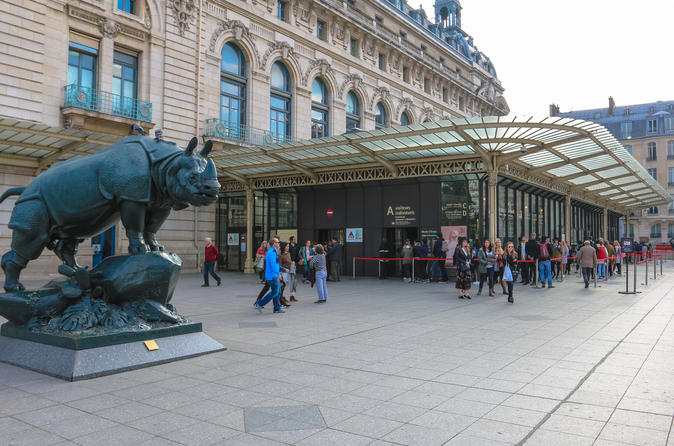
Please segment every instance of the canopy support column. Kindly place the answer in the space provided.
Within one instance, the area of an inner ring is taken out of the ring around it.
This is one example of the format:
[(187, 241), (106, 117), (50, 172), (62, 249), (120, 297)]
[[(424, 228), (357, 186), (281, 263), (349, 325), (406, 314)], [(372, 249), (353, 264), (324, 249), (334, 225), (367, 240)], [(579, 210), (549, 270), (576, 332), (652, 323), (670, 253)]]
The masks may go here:
[(603, 211), (602, 237), (604, 240), (608, 240), (608, 211), (606, 207), (605, 208), (604, 206)]
[(565, 209), (564, 228), (564, 232), (567, 243), (571, 243), (571, 199), (570, 195), (566, 195), (564, 201)]
[(489, 229), (488, 234), (492, 244), (497, 237), (497, 195), (498, 173), (497, 169), (491, 169), (488, 174), (488, 219)]
[(246, 254), (245, 252), (246, 257), (244, 265), (244, 274), (254, 274), (253, 246), (254, 244), (253, 228), (254, 210), (254, 196), (252, 188), (248, 187), (246, 189)]

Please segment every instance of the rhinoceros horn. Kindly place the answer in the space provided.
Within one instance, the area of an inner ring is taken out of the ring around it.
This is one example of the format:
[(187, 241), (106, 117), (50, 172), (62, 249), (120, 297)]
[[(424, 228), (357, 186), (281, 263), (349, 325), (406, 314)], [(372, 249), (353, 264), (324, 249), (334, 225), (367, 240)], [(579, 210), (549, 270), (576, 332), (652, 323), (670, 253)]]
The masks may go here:
[(190, 156), (192, 156), (193, 152), (195, 148), (198, 144), (198, 139), (197, 137), (193, 137), (188, 144), (185, 150), (185, 155)]
[(211, 151), (213, 146), (213, 142), (209, 139), (204, 145), (200, 153), (200, 156), (205, 159), (207, 158)]

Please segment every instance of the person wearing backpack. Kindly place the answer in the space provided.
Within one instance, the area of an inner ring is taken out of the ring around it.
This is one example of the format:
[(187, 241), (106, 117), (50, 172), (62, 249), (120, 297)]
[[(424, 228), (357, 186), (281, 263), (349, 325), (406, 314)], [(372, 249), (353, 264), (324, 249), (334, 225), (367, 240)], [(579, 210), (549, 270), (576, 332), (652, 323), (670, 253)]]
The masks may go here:
[(539, 253), (538, 257), (539, 273), (539, 279), (540, 279), (542, 288), (546, 288), (545, 282), (547, 277), (548, 284), (548, 288), (555, 288), (552, 284), (551, 265), (552, 246), (549, 237), (544, 237), (544, 241), (539, 245)]

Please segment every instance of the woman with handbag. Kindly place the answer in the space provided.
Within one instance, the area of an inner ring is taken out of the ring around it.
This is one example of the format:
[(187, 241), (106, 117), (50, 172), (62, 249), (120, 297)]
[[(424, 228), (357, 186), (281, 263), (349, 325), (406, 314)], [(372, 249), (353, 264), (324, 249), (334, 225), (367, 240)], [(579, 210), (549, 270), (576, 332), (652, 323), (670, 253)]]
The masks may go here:
[(484, 283), (488, 277), (489, 296), (494, 296), (494, 280), (495, 272), (498, 271), (498, 266), (493, 248), (489, 239), (484, 239), (483, 246), (478, 253), (478, 257), (480, 277), (479, 289), (477, 294), (481, 295)]
[(472, 283), (471, 272), (471, 263), (472, 257), (470, 247), (467, 239), (462, 237), (458, 241), (457, 249), (455, 251), (453, 262), (457, 269), (456, 288), (458, 291), (458, 299), (471, 299), (469, 292)]
[(495, 241), (495, 245), (494, 252), (496, 255), (496, 259), (498, 267), (498, 270), (495, 270), (495, 274), (494, 281), (496, 283), (501, 284), (504, 296), (508, 294), (505, 286), (503, 280), (503, 275), (505, 264), (505, 252), (503, 248), (501, 239), (497, 238)]
[(518, 259), (518, 255), (514, 248), (513, 242), (508, 242), (506, 245), (506, 250), (504, 254), (504, 265), (502, 285), (507, 284), (508, 303), (514, 303), (513, 294), (513, 285), (515, 280), (514, 271), (516, 271)]
[(254, 265), (259, 274), (260, 279), (260, 283), (265, 283), (264, 276), (265, 257), (268, 247), (268, 241), (263, 241), (257, 251)]

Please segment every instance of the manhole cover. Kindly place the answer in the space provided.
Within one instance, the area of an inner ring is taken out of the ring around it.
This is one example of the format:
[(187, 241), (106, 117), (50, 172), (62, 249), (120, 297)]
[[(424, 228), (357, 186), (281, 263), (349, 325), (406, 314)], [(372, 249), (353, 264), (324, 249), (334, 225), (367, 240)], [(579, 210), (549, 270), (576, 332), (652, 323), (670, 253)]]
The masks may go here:
[(519, 316), (511, 316), (514, 318), (525, 321), (533, 321), (548, 320), (552, 320), (551, 318), (539, 315), (521, 315)]
[(286, 406), (246, 408), (244, 411), (244, 420), (246, 432), (260, 432), (301, 430), (322, 428), (326, 427), (325, 421), (317, 406), (307, 405), (300, 405), (298, 406)]
[(270, 321), (268, 322), (239, 322), (239, 328), (277, 328), (278, 326), (276, 322), (272, 322)]

